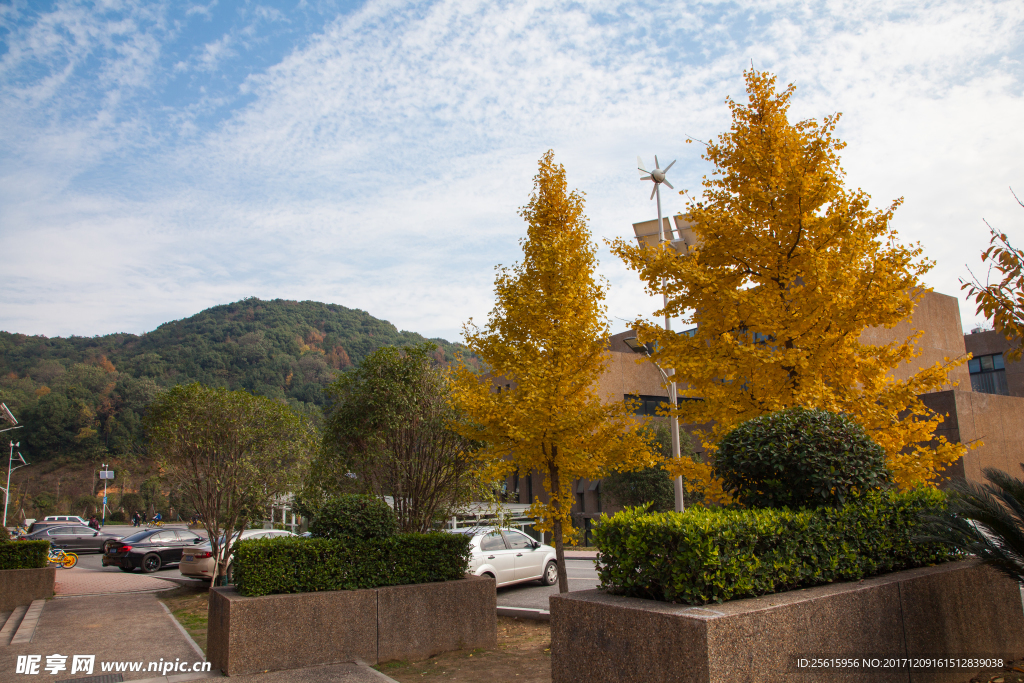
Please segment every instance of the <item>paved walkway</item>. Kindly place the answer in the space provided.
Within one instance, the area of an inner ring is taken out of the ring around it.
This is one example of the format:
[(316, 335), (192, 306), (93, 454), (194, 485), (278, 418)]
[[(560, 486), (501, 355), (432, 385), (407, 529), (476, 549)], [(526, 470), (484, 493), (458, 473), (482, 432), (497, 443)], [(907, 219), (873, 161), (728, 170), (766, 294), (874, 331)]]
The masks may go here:
[(131, 593), (157, 591), (169, 589), (176, 587), (176, 583), (149, 575), (136, 573), (97, 571), (85, 568), (76, 567), (72, 569), (58, 569), (56, 576), (55, 594), (60, 597), (88, 595), (99, 595), (115, 593)]
[[(116, 595), (90, 595), (35, 601), (29, 609), (17, 608), (15, 617), (24, 615), (16, 629), (0, 637), (0, 681), (70, 681), (97, 676), (114, 676), (106, 680), (134, 681), (138, 683), (181, 683), (221, 677), (220, 672), (198, 673), (191, 671), (196, 664), (201, 669), (206, 657), (154, 594), (142, 592)], [(395, 683), (392, 679), (364, 665), (354, 664), (337, 664), (329, 666), (231, 677), (242, 683)], [(19, 659), (35, 665), (35, 676), (18, 672)], [(76, 656), (93, 657), (91, 668), (75, 669)], [(85, 571), (82, 575), (107, 578), (108, 573)], [(168, 585), (166, 581), (140, 576), (134, 578), (152, 580)], [(127, 574), (113, 579), (133, 578)], [(62, 570), (67, 575), (75, 570)], [(169, 667), (173, 663), (179, 671)]]
[[(22, 677), (16, 674), (19, 656), (38, 657), (38, 675), (26, 676), (24, 680), (42, 681), (80, 678), (90, 675), (86, 670), (73, 671), (75, 655), (95, 656), (91, 676), (103, 675), (103, 662), (139, 662), (140, 671), (125, 671), (121, 674), (124, 681), (154, 678), (163, 672), (148, 670), (151, 662), (187, 662), (189, 666), (205, 659), (153, 594), (130, 594), (115, 596), (89, 596), (40, 601), (41, 610), (34, 628), (24, 642), (0, 643), (0, 680), (15, 681)], [(47, 671), (47, 662), (52, 662), (58, 666)], [(186, 680), (195, 680), (201, 676), (190, 674)]]

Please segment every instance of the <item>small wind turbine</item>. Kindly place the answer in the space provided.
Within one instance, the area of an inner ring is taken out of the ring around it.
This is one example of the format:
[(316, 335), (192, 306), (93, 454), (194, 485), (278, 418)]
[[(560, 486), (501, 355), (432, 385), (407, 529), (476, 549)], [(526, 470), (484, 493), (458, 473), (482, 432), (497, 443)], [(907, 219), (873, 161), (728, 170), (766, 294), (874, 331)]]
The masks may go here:
[(661, 232), (663, 241), (670, 241), (671, 238), (663, 224), (660, 197), (660, 188), (661, 184), (667, 185), (671, 189), (675, 189), (666, 178), (667, 171), (677, 162), (674, 160), (663, 169), (659, 168), (659, 162), (655, 154), (655, 167), (653, 171), (644, 170), (644, 164), (641, 158), (637, 156), (638, 168), (642, 181), (652, 180), (654, 184), (654, 188), (652, 189), (651, 200), (657, 196), (658, 219), (659, 234)]

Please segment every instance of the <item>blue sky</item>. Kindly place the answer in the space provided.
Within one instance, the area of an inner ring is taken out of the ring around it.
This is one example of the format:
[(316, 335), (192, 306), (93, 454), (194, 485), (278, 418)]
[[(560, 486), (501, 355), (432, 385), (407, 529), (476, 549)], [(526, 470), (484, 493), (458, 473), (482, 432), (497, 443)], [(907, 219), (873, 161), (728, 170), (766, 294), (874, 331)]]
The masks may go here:
[[(492, 305), (493, 267), (516, 262), (525, 226), (516, 211), (528, 198), (538, 158), (550, 147), (566, 166), (571, 185), (586, 192), (591, 227), (597, 240), (631, 234), (630, 223), (655, 217), (655, 206), (634, 167), (636, 156), (679, 159), (669, 176), (676, 188), (700, 189), (700, 178), (711, 170), (687, 136), (711, 139), (730, 125), (725, 97), (743, 97), (742, 70), (752, 64), (798, 86), (792, 118), (820, 117), (840, 110), (848, 186), (865, 188), (878, 209), (903, 196), (895, 224), (905, 242), (919, 241), (937, 265), (925, 280), (938, 291), (959, 297), (965, 329), (977, 320), (958, 288), (989, 239), (983, 218), (1024, 246), (1024, 214), (1007, 187), (1024, 194), (1024, 2), (644, 2), (441, 1), (297, 2), (15, 2), (0, 3), (0, 231), (4, 257), (0, 330), (52, 335), (142, 332), (210, 306), (250, 296), (326, 301), (363, 309), (402, 328), (456, 340), (466, 319), (484, 320)], [(601, 273), (612, 283), (608, 303), (614, 331), (657, 308), (638, 282), (601, 244)], [(669, 193), (662, 196), (667, 214), (683, 209), (683, 198)]]

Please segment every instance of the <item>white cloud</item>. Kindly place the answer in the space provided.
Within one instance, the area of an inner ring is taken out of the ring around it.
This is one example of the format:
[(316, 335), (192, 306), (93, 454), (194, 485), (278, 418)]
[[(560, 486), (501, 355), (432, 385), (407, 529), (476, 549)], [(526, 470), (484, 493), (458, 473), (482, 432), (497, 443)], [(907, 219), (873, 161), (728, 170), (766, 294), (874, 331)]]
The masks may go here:
[[(569, 6), (556, 2), (498, 3), (458, 0), (419, 4), (380, 0), (339, 18), (275, 65), (239, 83), (244, 106), (208, 123), (200, 115), (224, 100), (137, 111), (123, 101), (158, 78), (159, 31), (151, 31), (105, 53), (111, 64), (85, 88), (56, 56), (33, 78), (24, 77), (25, 55), (58, 52), (41, 27), (25, 33), (0, 62), (4, 99), (21, 107), (4, 145), (0, 177), (16, 182), (0, 209), (4, 235), (45, 235), (46, 249), (29, 239), (14, 242), (26, 258), (14, 268), (12, 286), (26, 304), (0, 304), (0, 328), (29, 332), (86, 333), (144, 329), (241, 296), (312, 298), (362, 308), (403, 328), (454, 339), (465, 319), (487, 317), (494, 263), (513, 263), (524, 227), (515, 210), (527, 201), (537, 159), (550, 147), (566, 166), (571, 184), (587, 192), (592, 229), (598, 238), (629, 234), (629, 223), (653, 217), (654, 207), (632, 166), (637, 154), (679, 160), (672, 173), (675, 185), (696, 191), (707, 168), (687, 134), (706, 139), (728, 128), (727, 95), (743, 98), (742, 70), (752, 62), (799, 86), (792, 113), (801, 119), (841, 111), (848, 182), (871, 192), (878, 207), (904, 195), (896, 223), (907, 240), (919, 240), (939, 264), (927, 280), (940, 291), (957, 296), (964, 261), (975, 263), (988, 238), (981, 216), (1014, 234), (1024, 217), (1005, 186), (1024, 188), (1021, 66), (1024, 8), (1015, 2), (859, 3), (838, 2), (638, 5), (607, 0)], [(612, 282), (609, 314), (629, 319), (653, 308), (634, 277), (602, 249), (603, 271)], [(241, 56), (227, 33), (195, 49), (210, 69)], [(52, 101), (75, 113), (88, 106), (103, 114), (70, 123), (30, 121)], [(678, 196), (665, 196), (666, 213), (683, 208)], [(124, 158), (116, 151), (139, 148), (144, 156)], [(111, 22), (104, 35), (131, 35)], [(180, 135), (161, 129), (169, 120)]]

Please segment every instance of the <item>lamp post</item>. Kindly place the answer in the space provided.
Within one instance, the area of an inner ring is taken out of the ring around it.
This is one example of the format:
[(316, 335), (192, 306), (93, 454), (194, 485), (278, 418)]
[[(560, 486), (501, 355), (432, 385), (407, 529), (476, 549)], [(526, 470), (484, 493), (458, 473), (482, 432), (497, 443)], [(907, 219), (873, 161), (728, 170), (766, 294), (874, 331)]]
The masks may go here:
[(107, 504), (107, 481), (113, 479), (114, 475), (113, 471), (108, 469), (108, 464), (102, 464), (103, 470), (100, 471), (100, 477), (104, 482), (104, 490), (102, 512), (102, 519), (101, 526), (105, 526), (105, 516)]
[[(10, 494), (9, 496), (11, 474), (14, 470), (27, 465), (20, 451), (18, 453), (18, 461), (22, 464), (14, 466), (14, 451), (15, 447), (20, 447), (20, 442), (16, 442), (10, 441), (9, 465), (6, 484), (6, 488), (3, 489), (5, 497), (3, 519), (2, 526), (6, 534), (6, 521)], [(5, 404), (0, 403), (0, 418), (14, 426), (1, 430), (0, 432), (10, 431), (21, 427)]]
[[(663, 183), (673, 190), (671, 183), (666, 178), (667, 171), (676, 163), (674, 159), (665, 169), (659, 168), (658, 156), (655, 156), (655, 168), (651, 171), (644, 170), (642, 160), (638, 157), (638, 169), (641, 175), (641, 180), (651, 180), (655, 184), (650, 198), (657, 198), (657, 210), (658, 214), (657, 233), (660, 244), (673, 242), (667, 223), (663, 220), (660, 199), (660, 187)], [(681, 457), (678, 419), (674, 414), (677, 404), (677, 389), (676, 382), (670, 378), (674, 376), (674, 369), (664, 370), (655, 363), (669, 387), (670, 403), (673, 413), (670, 417), (670, 428), (673, 458), (677, 459)], [(684, 494), (682, 476), (677, 476), (674, 481), (675, 499), (675, 512), (684, 511)], [(671, 331), (671, 323), (668, 311), (668, 302), (664, 279), (662, 279), (663, 303), (665, 310), (665, 331)], [(645, 353), (650, 358), (649, 349), (643, 347)]]
[[(669, 386), (669, 403), (672, 404), (672, 399), (676, 392), (676, 384), (669, 379), (672, 370), (666, 371), (652, 358), (649, 350), (646, 345), (640, 343), (636, 337), (622, 339), (624, 343), (635, 353), (644, 353), (657, 369), (663, 378), (665, 384)], [(677, 416), (673, 414), (669, 416), (672, 441), (673, 458), (680, 458), (679, 424)], [(675, 511), (680, 512), (684, 511), (684, 491), (682, 483), (682, 477), (678, 476), (674, 480), (675, 504)]]

